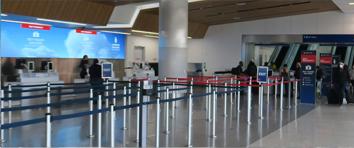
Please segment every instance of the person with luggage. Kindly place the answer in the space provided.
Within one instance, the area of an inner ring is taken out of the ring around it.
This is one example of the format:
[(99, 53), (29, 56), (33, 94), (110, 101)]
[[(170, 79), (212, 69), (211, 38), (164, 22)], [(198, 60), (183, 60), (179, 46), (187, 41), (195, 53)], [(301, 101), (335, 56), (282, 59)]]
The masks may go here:
[(345, 80), (347, 76), (346, 72), (344, 68), (344, 63), (342, 62), (341, 61), (337, 67), (333, 69), (332, 82), (332, 88), (330, 93), (329, 94), (328, 99), (328, 103), (331, 104), (342, 104), (345, 99)]
[(98, 95), (102, 95), (102, 90), (104, 89), (103, 82), (102, 74), (101, 70), (102, 68), (100, 64), (99, 66), (99, 61), (98, 59), (94, 59), (92, 64), (89, 69), (90, 78), (90, 82), (92, 89), (93, 87), (94, 93), (94, 97), (97, 97)]

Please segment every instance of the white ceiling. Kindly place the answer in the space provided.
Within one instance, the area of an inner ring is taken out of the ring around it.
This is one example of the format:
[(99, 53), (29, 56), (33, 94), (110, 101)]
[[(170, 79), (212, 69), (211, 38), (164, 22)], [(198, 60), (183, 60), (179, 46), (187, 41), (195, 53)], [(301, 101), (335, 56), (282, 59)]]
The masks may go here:
[(354, 0), (331, 0), (343, 11), (341, 12), (348, 13), (354, 13), (354, 5), (349, 5), (349, 3), (354, 3)]

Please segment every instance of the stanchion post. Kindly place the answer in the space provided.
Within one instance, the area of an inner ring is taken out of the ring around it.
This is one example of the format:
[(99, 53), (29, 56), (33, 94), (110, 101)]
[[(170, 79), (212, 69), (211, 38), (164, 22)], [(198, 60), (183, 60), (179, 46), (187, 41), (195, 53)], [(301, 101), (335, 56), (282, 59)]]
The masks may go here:
[(260, 103), (259, 101), (260, 106), (259, 111), (260, 115), (260, 119), (261, 119), (265, 118), (263, 116), (263, 101), (264, 91), (264, 87), (261, 83), (260, 85)]
[(240, 109), (240, 96), (241, 98), (240, 90), (241, 92), (240, 88), (241, 90), (240, 81), (237, 81), (237, 86), (238, 84), (237, 89), (238, 89), (237, 92), (237, 108), (238, 112), (242, 111)]
[(46, 113), (46, 147), (49, 148), (51, 147), (51, 113)]
[(213, 113), (212, 126), (213, 130), (212, 131), (212, 138), (216, 138), (216, 105), (217, 107), (216, 103), (217, 105), (216, 99), (217, 95), (216, 97), (216, 91), (214, 88), (213, 93)]
[[(89, 117), (89, 136), (87, 136), (91, 138), (94, 137), (93, 132), (93, 114), (90, 114)], [(92, 113), (93, 110), (93, 98), (94, 100), (93, 95), (93, 90), (91, 87), (90, 91), (90, 95), (89, 108)]]
[(47, 107), (47, 111), (45, 112), (50, 113), (51, 111), (51, 106), (50, 108), (51, 99), (51, 95), (50, 97), (51, 91), (50, 83), (47, 83), (47, 101), (46, 101), (48, 106)]
[(295, 78), (295, 89), (294, 102), (295, 106), (297, 106), (297, 102), (298, 92), (298, 82)]
[(188, 142), (187, 146), (190, 147), (192, 147), (192, 104), (193, 106), (192, 98), (192, 94), (189, 94), (189, 99), (188, 103), (189, 101), (188, 108), (188, 133), (187, 138), (188, 136)]
[(291, 80), (287, 81), (289, 82), (288, 85), (288, 108), (291, 109), (291, 91), (292, 89)]
[[(208, 99), (208, 121), (211, 122), (211, 98), (212, 94), (207, 95), (209, 96)], [(209, 87), (209, 92), (210, 94), (212, 92), (212, 88), (210, 83), (208, 87)]]
[[(233, 91), (232, 93), (233, 89), (231, 86), (230, 91), (231, 89), (230, 94), (230, 101), (232, 105), (233, 103)], [(234, 79), (232, 77), (230, 83), (231, 84), (233, 84)]]
[(161, 98), (160, 89), (160, 80), (157, 80), (157, 97), (160, 98)]
[(190, 83), (190, 93), (194, 94), (193, 93), (193, 78)]
[[(209, 95), (206, 95), (205, 98), (205, 106), (206, 116), (206, 120), (208, 120), (208, 112), (207, 114), (208, 110), (208, 101)], [(209, 83), (207, 79), (206, 84), (207, 82), (206, 86), (205, 90), (206, 88), (206, 94), (210, 93), (209, 92), (209, 90), (208, 83)]]
[(117, 91), (116, 88), (117, 90), (116, 82), (113, 82), (113, 105), (116, 106), (116, 101)]
[(111, 128), (110, 126), (111, 130), (110, 128), (111, 133), (110, 138), (111, 136), (111, 141), (110, 141), (111, 143), (110, 144), (112, 148), (115, 147), (115, 117), (114, 104), (111, 104), (110, 107), (110, 120)]
[[(126, 130), (127, 129), (126, 124), (126, 109), (123, 109), (123, 125), (122, 130)], [(126, 98), (127, 92), (127, 88), (128, 87), (124, 86), (123, 91), (123, 96), (124, 94), (123, 101), (123, 106), (126, 106), (126, 102), (127, 96)], [(130, 93), (129, 96), (131, 95)]]
[[(8, 86), (8, 99), (9, 97), (8, 103), (8, 107), (11, 108), (12, 108), (12, 86), (10, 83)], [(8, 114), (8, 123), (11, 123), (12, 121), (12, 111), (9, 111)]]
[(131, 99), (132, 87), (132, 83), (131, 79), (129, 79), (128, 88), (128, 95), (129, 93), (128, 100), (128, 105), (131, 105)]
[(227, 115), (227, 83), (225, 83), (224, 86), (225, 86), (224, 91), (225, 91), (224, 96), (224, 116), (226, 119)]
[[(4, 112), (1, 112), (4, 107), (4, 100), (3, 102), (4, 94), (4, 90), (1, 90), (0, 99), (1, 99), (0, 104), (1, 102), (0, 106), (0, 110), (1, 114), (0, 112), (1, 117), (0, 118), (1, 118), (0, 121), (2, 127), (4, 123)], [(4, 129), (1, 129), (1, 133), (0, 134), (1, 134), (0, 143), (4, 143), (5, 141)]]
[(267, 83), (267, 104), (269, 104), (270, 98), (270, 81), (268, 78)]
[(156, 146), (157, 148), (159, 147), (160, 131), (160, 97), (157, 98), (156, 111), (156, 137), (155, 142), (156, 140)]
[[(136, 140), (138, 144), (140, 139), (139, 138), (140, 125), (139, 127), (140, 117), (140, 105), (137, 107), (137, 111), (136, 122), (137, 120), (136, 125), (137, 129), (136, 127), (137, 130), (136, 131)], [(139, 87), (137, 94), (137, 104), (140, 104), (140, 89)]]
[(98, 106), (98, 112), (99, 110), (97, 121), (98, 122), (97, 127), (98, 125), (97, 131), (98, 139), (97, 141), (98, 147), (101, 147), (102, 142), (101, 144), (101, 142), (102, 138), (101, 140), (102, 136), (101, 138), (102, 134), (102, 115), (101, 111), (102, 107), (102, 97), (100, 94), (98, 97), (98, 104), (97, 102)]
[(248, 111), (247, 114), (247, 118), (248, 124), (251, 124), (251, 101), (252, 97), (251, 99), (252, 87), (251, 89), (252, 85), (251, 87), (252, 83), (252, 77), (250, 77), (248, 89), (248, 97), (247, 101), (248, 103), (247, 104), (248, 108), (247, 106)]
[[(166, 102), (166, 110), (165, 125), (165, 133), (168, 134), (169, 132), (169, 102)], [(170, 92), (168, 87), (166, 90), (166, 100), (169, 100), (169, 94)]]
[(275, 90), (275, 100), (277, 100), (277, 96), (278, 92), (277, 93), (278, 87), (278, 80), (279, 79), (275, 78), (275, 86), (274, 84)]
[(284, 93), (284, 80), (282, 77), (281, 82), (281, 88), (280, 92), (281, 90), (280, 95), (281, 95), (280, 98), (280, 110), (283, 111), (283, 99), (284, 95), (283, 97)]
[[(174, 118), (175, 113), (175, 109), (176, 105), (175, 103), (177, 102), (173, 101), (172, 104), (172, 111), (171, 118)], [(172, 96), (173, 99), (176, 98), (176, 91), (174, 90), (173, 89)], [(176, 86), (174, 82), (173, 81), (173, 85), (172, 88), (175, 89), (176, 89)]]
[(109, 86), (109, 82), (107, 78), (106, 80), (105, 93), (105, 107), (108, 108), (109, 106), (109, 98), (108, 100), (109, 92), (108, 93)]

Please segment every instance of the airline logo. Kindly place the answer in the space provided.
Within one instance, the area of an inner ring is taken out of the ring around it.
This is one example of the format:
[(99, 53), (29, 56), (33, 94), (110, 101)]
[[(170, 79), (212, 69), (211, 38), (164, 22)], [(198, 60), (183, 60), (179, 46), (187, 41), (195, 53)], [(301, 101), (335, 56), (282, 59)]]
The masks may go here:
[(76, 33), (86, 34), (90, 34), (95, 35), (98, 33), (96, 31), (86, 30), (76, 29)]
[(21, 27), (24, 28), (30, 29), (45, 30), (50, 30), (51, 28), (51, 26), (44, 25), (34, 24), (21, 24)]
[(321, 56), (320, 59), (320, 63), (323, 64), (332, 64), (332, 57), (328, 56)]

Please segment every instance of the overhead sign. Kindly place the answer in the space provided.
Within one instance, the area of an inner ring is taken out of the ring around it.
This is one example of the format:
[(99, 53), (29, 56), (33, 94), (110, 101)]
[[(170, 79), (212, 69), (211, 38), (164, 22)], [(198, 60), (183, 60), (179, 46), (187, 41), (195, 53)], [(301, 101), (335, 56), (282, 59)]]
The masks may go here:
[(320, 56), (320, 68), (323, 72), (322, 86), (321, 91), (321, 95), (323, 96), (327, 96), (327, 94), (330, 90), (331, 89), (332, 77), (332, 66), (333, 58), (331, 53), (321, 53)]
[(262, 66), (258, 66), (257, 71), (257, 79), (259, 83), (267, 83), (268, 81), (268, 67)]
[(300, 97), (301, 103), (307, 103), (314, 104), (316, 96), (315, 97), (316, 87), (316, 51), (303, 51), (301, 54), (301, 75), (300, 80), (301, 78), (300, 86), (301, 84), (300, 91)]
[(320, 35), (316, 34), (318, 35), (303, 35), (303, 42), (306, 43), (353, 43), (354, 41), (354, 35), (347, 34), (343, 35)]
[(108, 59), (125, 59), (126, 35), (122, 34), (111, 33), (88, 30), (61, 28), (46, 25), (34, 24), (25, 24), (5, 22), (1, 22), (1, 57), (18, 58), (81, 58), (87, 54), (89, 58)]
[(102, 78), (112, 78), (113, 76), (113, 64), (111, 63), (103, 63), (101, 64), (102, 68)]

